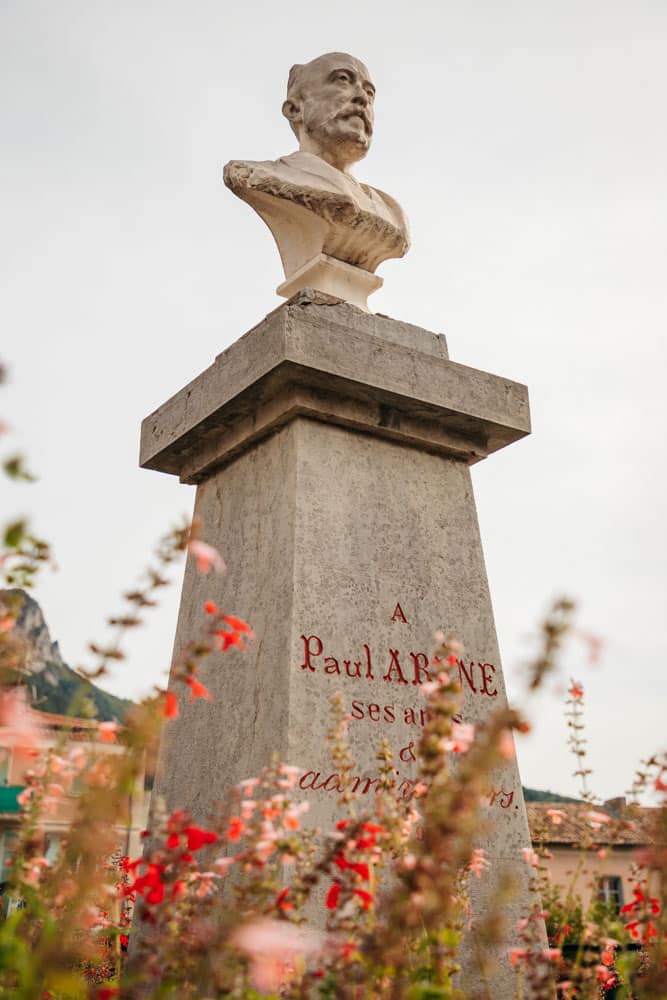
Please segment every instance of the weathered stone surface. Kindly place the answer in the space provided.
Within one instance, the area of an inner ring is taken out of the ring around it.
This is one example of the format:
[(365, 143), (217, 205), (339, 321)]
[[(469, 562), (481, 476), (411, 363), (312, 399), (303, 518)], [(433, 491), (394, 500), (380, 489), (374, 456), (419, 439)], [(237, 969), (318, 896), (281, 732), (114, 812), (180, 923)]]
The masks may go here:
[[(330, 53), (291, 69), (283, 112), (299, 141), (299, 151), (272, 161), (231, 161), (224, 169), (224, 183), (257, 212), (271, 230), (280, 254), (286, 280), (276, 291), (287, 298), (304, 287), (315, 287), (366, 309), (366, 297), (382, 284), (381, 279), (372, 280), (375, 269), (383, 260), (403, 256), (409, 247), (408, 224), (400, 205), (386, 193), (355, 180), (350, 168), (367, 153), (373, 134), (375, 89), (365, 64), (345, 53)], [(343, 262), (348, 268), (335, 268), (335, 262)]]
[[(222, 578), (201, 577), (187, 564), (176, 639), (177, 649), (198, 635), (207, 598), (251, 622), (258, 638), (247, 653), (232, 651), (204, 668), (202, 679), (215, 698), (212, 706), (185, 701), (179, 718), (166, 729), (155, 788), (171, 807), (185, 807), (201, 821), (234, 784), (257, 773), (275, 754), (302, 769), (299, 790), (310, 800), (312, 824), (328, 827), (336, 817), (337, 781), (324, 744), (331, 696), (340, 690), (351, 717), (350, 737), (362, 803), (372, 801), (377, 774), (376, 749), (385, 736), (394, 750), (399, 794), (410, 796), (417, 772), (412, 752), (424, 722), (422, 689), (436, 628), (458, 635), (466, 648), (458, 667), (464, 692), (463, 721), (478, 722), (506, 699), (468, 464), (529, 432), (527, 393), (522, 386), (449, 362), (443, 337), (344, 305), (311, 300), (312, 296), (281, 307), (221, 355), (212, 367), (143, 423), (142, 463), (198, 483), (195, 510), (205, 538), (221, 549), (229, 569)], [(525, 897), (527, 869), (520, 855), (529, 838), (518, 770), (514, 760), (497, 769), (487, 803), (488, 829), (482, 841), (496, 870), (506, 864), (523, 888), (506, 912), (513, 927)], [(494, 886), (491, 878), (473, 885), (473, 915), (483, 913)], [(507, 965), (494, 983), (495, 998), (514, 996), (514, 975)], [(465, 947), (466, 977), (473, 983), (477, 966), (473, 931)]]

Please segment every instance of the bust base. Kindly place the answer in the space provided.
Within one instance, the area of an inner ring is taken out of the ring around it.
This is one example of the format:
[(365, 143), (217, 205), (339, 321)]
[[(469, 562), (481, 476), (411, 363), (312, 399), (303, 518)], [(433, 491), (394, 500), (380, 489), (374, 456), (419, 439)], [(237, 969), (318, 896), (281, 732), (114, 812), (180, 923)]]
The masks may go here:
[(369, 313), (367, 301), (369, 295), (381, 287), (383, 283), (383, 279), (362, 268), (349, 264), (323, 253), (319, 253), (308, 261), (286, 279), (276, 290), (277, 294), (285, 298), (290, 298), (305, 288), (314, 289), (352, 304)]

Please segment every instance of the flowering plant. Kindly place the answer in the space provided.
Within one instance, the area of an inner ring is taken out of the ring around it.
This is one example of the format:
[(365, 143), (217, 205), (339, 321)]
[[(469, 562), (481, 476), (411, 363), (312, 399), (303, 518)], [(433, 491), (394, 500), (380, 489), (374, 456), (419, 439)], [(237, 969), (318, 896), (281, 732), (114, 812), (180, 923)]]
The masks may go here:
[[(123, 635), (139, 624), (168, 580), (168, 570), (180, 553), (190, 553), (200, 574), (225, 571), (221, 555), (201, 538), (196, 524), (179, 527), (164, 537), (141, 583), (126, 594), (123, 611), (109, 620), (111, 641), (90, 646), (93, 664), (80, 672), (81, 688), (55, 741), (45, 741), (45, 718), (30, 708), (24, 687), (26, 643), (16, 626), (22, 601), (18, 590), (0, 591), (0, 738), (34, 755), (23, 793), (7, 895), (12, 905), (0, 927), (0, 998), (55, 1000), (129, 998), (256, 998), (261, 996), (394, 1000), (492, 1000), (499, 958), (516, 968), (518, 998), (592, 998), (614, 988), (618, 997), (653, 998), (666, 996), (667, 767), (664, 758), (651, 758), (638, 773), (634, 794), (650, 786), (663, 797), (656, 837), (638, 858), (633, 898), (617, 915), (555, 891), (547, 880), (548, 838), (522, 853), (531, 886), (530, 904), (518, 922), (519, 945), (499, 957), (505, 932), (503, 916), (512, 888), (502, 872), (489, 872), (489, 859), (479, 845), (483, 802), (493, 766), (513, 752), (512, 734), (528, 728), (516, 711), (501, 709), (476, 728), (460, 722), (461, 688), (452, 671), (461, 649), (451, 637), (439, 635), (432, 663), (438, 679), (424, 685), (429, 707), (417, 754), (421, 774), (409, 801), (395, 794), (393, 757), (386, 741), (377, 748), (380, 777), (370, 811), (355, 793), (342, 699), (333, 702), (328, 746), (340, 781), (339, 819), (330, 831), (315, 831), (306, 824), (308, 805), (298, 795), (299, 770), (277, 759), (236, 787), (203, 824), (181, 810), (169, 812), (156, 800), (141, 851), (124, 851), (133, 824), (132, 803), (162, 727), (179, 714), (179, 698), (211, 700), (198, 672), (203, 659), (246, 649), (253, 640), (251, 625), (209, 600), (202, 606), (200, 638), (179, 652), (172, 666), (170, 689), (158, 689), (129, 711), (122, 724), (81, 719), (88, 686), (123, 656)], [(583, 735), (583, 686), (573, 681), (568, 700), (571, 747), (583, 785), (579, 843), (584, 857), (599, 856), (601, 833), (613, 822), (588, 791)], [(51, 553), (22, 520), (6, 528), (0, 562), (8, 586), (28, 588)], [(466, 993), (460, 979), (459, 949), (470, 922), (470, 885), (494, 875), (497, 883), (485, 915), (475, 923), (477, 984)], [(533, 666), (531, 685), (537, 688), (552, 669), (573, 608), (561, 600), (545, 623), (543, 647)], [(44, 822), (68, 799), (75, 811), (55, 854), (45, 851)], [(9, 475), (26, 476), (22, 460), (14, 456), (5, 468)], [(556, 827), (564, 820), (563, 810), (552, 808), (547, 822)]]

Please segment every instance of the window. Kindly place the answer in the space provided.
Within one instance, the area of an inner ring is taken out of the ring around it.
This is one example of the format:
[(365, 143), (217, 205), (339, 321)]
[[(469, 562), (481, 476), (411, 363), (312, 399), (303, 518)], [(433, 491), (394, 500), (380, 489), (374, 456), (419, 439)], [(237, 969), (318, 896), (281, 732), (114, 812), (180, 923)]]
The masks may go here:
[(598, 899), (606, 905), (613, 909), (614, 913), (618, 914), (623, 904), (623, 893), (622, 878), (619, 876), (603, 876), (598, 881)]
[(10, 748), (0, 747), (0, 785), (7, 785), (9, 782), (9, 777), (11, 754)]
[(0, 883), (4, 883), (9, 878), (10, 870), (9, 862), (12, 857), (17, 837), (17, 832), (10, 830), (5, 830), (0, 835)]
[(57, 860), (60, 849), (62, 837), (60, 833), (49, 832), (45, 834), (44, 853), (44, 857), (52, 864)]

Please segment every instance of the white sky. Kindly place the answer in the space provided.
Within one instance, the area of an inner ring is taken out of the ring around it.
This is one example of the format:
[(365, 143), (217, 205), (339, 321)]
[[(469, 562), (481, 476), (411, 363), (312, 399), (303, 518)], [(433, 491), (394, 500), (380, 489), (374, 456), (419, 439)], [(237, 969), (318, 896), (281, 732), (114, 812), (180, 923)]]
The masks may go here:
[[(193, 491), (166, 476), (137, 469), (139, 422), (277, 304), (273, 290), (282, 278), (278, 256), (263, 223), (221, 184), (221, 167), (229, 158), (271, 159), (294, 148), (293, 136), (280, 113), (289, 66), (330, 50), (348, 51), (366, 61), (378, 89), (375, 146), (357, 175), (397, 197), (410, 217), (414, 246), (405, 260), (382, 265), (385, 287), (373, 299), (373, 309), (447, 334), (452, 359), (529, 384), (534, 434), (475, 468), (473, 476), (510, 697), (525, 702), (521, 669), (541, 615), (553, 595), (566, 592), (580, 601), (582, 626), (605, 639), (604, 663), (593, 670), (575, 648), (564, 665), (586, 683), (594, 787), (603, 798), (624, 792), (639, 757), (665, 745), (665, 416), (667, 213), (667, 8), (662, 0), (559, 0), (359, 2), (349, 6), (292, 0), (289, 4), (129, 0), (5, 0), (0, 6), (0, 349), (13, 381), (0, 398), (3, 417), (15, 428), (1, 452), (23, 448), (41, 481), (35, 486), (3, 486), (2, 519), (24, 512), (55, 545), (60, 571), (46, 575), (35, 593), (69, 663), (80, 662), (88, 638), (103, 636), (103, 617), (119, 608), (116, 596), (145, 564), (152, 541), (193, 504)], [(530, 707), (537, 731), (519, 750), (525, 784), (576, 793), (558, 694), (552, 690)], [(179, 594), (176, 586), (149, 629), (133, 638), (131, 665), (120, 670), (112, 685), (116, 692), (135, 696), (161, 677), (169, 662)]]

